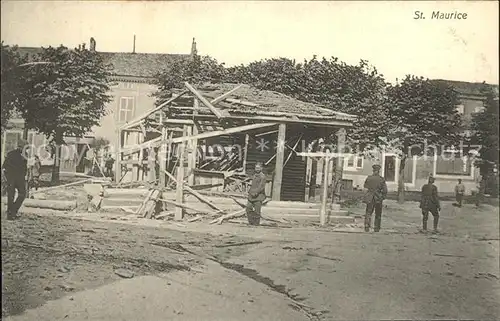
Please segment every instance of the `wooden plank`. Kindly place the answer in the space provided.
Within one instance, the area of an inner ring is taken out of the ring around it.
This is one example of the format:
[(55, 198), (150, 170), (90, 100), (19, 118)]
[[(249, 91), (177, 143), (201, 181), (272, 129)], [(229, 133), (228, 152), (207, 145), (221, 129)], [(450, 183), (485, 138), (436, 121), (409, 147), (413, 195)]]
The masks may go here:
[(243, 173), (246, 173), (247, 161), (248, 152), (249, 138), (249, 134), (245, 134), (245, 143), (243, 153)]
[[(187, 142), (187, 170), (185, 174), (187, 175), (188, 179), (188, 184), (190, 185), (194, 185), (194, 175), (193, 171), (194, 167), (193, 156), (192, 158), (193, 153), (192, 146), (192, 140), (191, 140)], [(187, 135), (185, 135), (189, 137), (192, 136), (193, 126), (187, 126)]]
[[(190, 140), (188, 160), (188, 168), (189, 166), (188, 175), (188, 184), (192, 187), (195, 183), (195, 176), (194, 169), (196, 168), (197, 152), (198, 139), (194, 139)], [(197, 115), (199, 107), (199, 101), (198, 99), (194, 99), (193, 108), (194, 108), (193, 115)], [(191, 128), (191, 134), (194, 136), (198, 135), (198, 128), (195, 123)]]
[[(257, 124), (252, 124), (234, 127), (229, 128), (222, 130), (201, 133), (189, 137), (185, 135), (181, 137), (177, 137), (170, 140), (169, 139), (169, 143), (179, 143), (195, 139), (199, 140), (214, 137), (248, 131), (254, 130), (256, 129), (274, 126), (277, 124), (275, 123), (261, 123)], [(139, 151), (144, 148), (149, 147), (157, 147), (161, 142), (161, 137), (158, 137), (149, 141), (130, 148), (124, 149), (123, 152), (125, 154), (133, 153)]]
[(122, 129), (129, 128), (134, 126), (138, 123), (152, 114), (160, 110), (183, 95), (187, 93), (187, 91), (183, 91), (178, 95), (171, 98), (158, 106), (129, 122), (120, 127), (120, 129)]
[(40, 189), (36, 191), (32, 191), (30, 194), (32, 195), (38, 193), (43, 193), (48, 191), (66, 187), (78, 185), (87, 182), (92, 181), (92, 179), (85, 179), (79, 181), (61, 185), (49, 187), (48, 188)]
[(226, 99), (228, 102), (242, 105), (251, 107), (255, 107), (259, 106), (259, 104), (246, 101), (234, 99)]
[(275, 133), (279, 132), (277, 131), (279, 130), (275, 130), (267, 132), (266, 132), (254, 135), (255, 137), (259, 137), (269, 135)]
[(160, 191), (155, 189), (151, 195), (150, 199), (149, 200), (145, 205), (143, 211), (142, 216), (146, 218), (151, 219), (155, 213), (155, 211), (158, 205), (158, 201), (161, 195)]
[(208, 209), (201, 209), (194, 207), (194, 206), (183, 203), (179, 203), (175, 201), (164, 199), (160, 199), (160, 201), (176, 206), (176, 207), (180, 207), (184, 209), (188, 209), (194, 211), (198, 213), (209, 213), (216, 214), (217, 212), (206, 210)]
[(138, 216), (141, 213), (144, 207), (149, 200), (154, 191), (155, 190), (150, 190), (147, 195), (145, 199), (143, 201), (141, 205), (137, 208), (136, 213)]
[[(203, 196), (200, 192), (194, 190), (188, 186), (186, 185), (182, 186), (190, 193), (201, 201), (205, 203), (214, 209), (215, 209), (220, 212), (223, 212), (223, 210), (219, 208), (214, 204), (207, 198)], [(167, 171), (165, 171), (165, 172), (170, 179), (172, 179), (177, 185), (177, 180), (172, 174)], [(179, 179), (179, 174), (178, 177)]]
[(144, 165), (148, 164), (149, 161), (147, 160), (139, 161), (139, 159), (127, 159), (129, 160), (124, 160), (122, 161), (122, 165)]
[(215, 105), (216, 104), (219, 102), (224, 100), (238, 90), (242, 87), (242, 84), (240, 84), (240, 85), (225, 93), (219, 96), (211, 101), (211, 104)]
[(324, 160), (323, 176), (322, 191), (321, 205), (320, 212), (320, 223), (321, 225), (325, 225), (327, 220), (327, 214), (326, 205), (328, 196), (327, 192), (328, 188), (328, 182), (329, 160)]
[(148, 155), (148, 180), (150, 183), (156, 181), (156, 154), (154, 149), (152, 147)]
[(160, 169), (159, 174), (159, 184), (160, 188), (164, 188), (166, 185), (165, 175), (164, 172), (166, 169), (167, 146), (166, 141), (168, 132), (166, 128), (164, 128), (166, 127), (162, 128), (162, 141), (160, 149), (160, 153), (158, 159), (160, 163), (159, 164)]
[[(181, 143), (178, 148), (178, 153), (177, 157), (179, 161), (177, 169), (177, 179), (173, 179), (176, 183), (176, 203), (184, 203), (184, 160), (185, 144)], [(176, 207), (174, 219), (177, 220), (182, 220), (184, 215), (184, 209), (181, 207)], [(187, 133), (187, 125), (185, 125), (184, 130), (185, 136)]]
[(286, 124), (279, 124), (278, 133), (277, 143), (276, 160), (275, 170), (273, 182), (272, 193), (272, 200), (279, 201), (281, 196), (281, 187), (283, 172), (283, 167), (285, 148)]
[(146, 137), (147, 134), (146, 129), (142, 121), (139, 125), (140, 127), (140, 129), (144, 137)]
[(194, 88), (187, 82), (183, 83), (185, 84), (186, 88), (194, 94), (204, 105), (210, 109), (215, 116), (219, 119), (223, 118), (223, 114), (206, 99)]
[(288, 162), (290, 159), (293, 153), (296, 153), (295, 148), (296, 150), (296, 148), (300, 142), (303, 136), (303, 134), (300, 134), (300, 135), (297, 141), (293, 147), (292, 147), (288, 156), (284, 163), (283, 167), (285, 167)]
[(115, 182), (119, 182), (123, 178), (122, 175), (121, 160), (122, 162), (122, 151), (121, 153), (122, 148), (121, 144), (121, 140), (122, 130), (118, 129), (116, 142), (115, 143), (116, 148), (115, 161), (116, 166), (115, 171)]
[[(344, 158), (342, 157), (337, 157), (334, 175), (332, 192), (332, 203), (336, 203), (336, 204), (340, 203), (341, 199), (340, 199), (342, 183), (343, 169)], [(336, 134), (337, 138), (337, 145), (339, 151), (343, 151), (346, 143), (346, 132), (343, 128), (338, 130)]]
[[(133, 170), (133, 174), (134, 180), (138, 180), (142, 181), (143, 171), (143, 167), (145, 166), (140, 166), (138, 167), (134, 166)], [(139, 151), (138, 159), (139, 163), (143, 161), (144, 155), (144, 148), (141, 148)], [(141, 145), (139, 142), (145, 138), (142, 139), (140, 138), (144, 136), (140, 136), (143, 134), (138, 134), (137, 140), (137, 144), (142, 146), (142, 142)], [(133, 157), (136, 157), (134, 154)]]
[[(218, 218), (211, 221), (210, 224), (220, 224), (225, 220), (226, 220), (246, 215), (246, 208), (245, 208), (222, 216)], [(262, 204), (262, 206), (266, 205), (270, 200), (265, 200)]]
[[(320, 125), (328, 127), (344, 127), (346, 128), (354, 126), (351, 120), (331, 120), (326, 117), (317, 120), (313, 120), (306, 118), (306, 115), (302, 116), (305, 118), (294, 118), (279, 116), (267, 116), (245, 115), (231, 115), (225, 118), (237, 120), (244, 120), (277, 122), (286, 123), (307, 124)], [(197, 119), (218, 119), (212, 115), (201, 114), (197, 116)], [(187, 114), (180, 114), (176, 117), (193, 117), (193, 115)]]
[(335, 158), (341, 156), (343, 156), (343, 153), (324, 152), (299, 152), (298, 151), (297, 156), (303, 157), (307, 157), (326, 158)]
[[(170, 169), (170, 161), (172, 153), (172, 145), (171, 140), (173, 137), (174, 132), (170, 132), (168, 135), (169, 138), (166, 143), (167, 147), (167, 153), (166, 158), (167, 156), (167, 162), (165, 170), (166, 171)], [(168, 183), (168, 179), (166, 183), (167, 185)]]

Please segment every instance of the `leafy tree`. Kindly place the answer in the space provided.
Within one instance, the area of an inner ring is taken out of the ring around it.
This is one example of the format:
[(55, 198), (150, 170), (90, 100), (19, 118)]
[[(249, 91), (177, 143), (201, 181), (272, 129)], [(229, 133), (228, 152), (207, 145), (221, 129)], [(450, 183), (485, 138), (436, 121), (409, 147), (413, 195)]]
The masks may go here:
[(54, 148), (54, 167), (52, 181), (56, 183), (59, 179), (60, 147), (64, 142), (63, 136), (81, 136), (90, 131), (93, 126), (98, 125), (101, 118), (106, 112), (105, 106), (112, 98), (108, 95), (110, 68), (95, 51), (86, 50), (84, 46), (71, 50), (63, 46), (56, 48), (51, 47), (43, 48), (41, 52), (34, 57), (38, 61), (43, 61), (49, 63), (29, 69), (24, 89), (30, 97), (26, 105), (22, 108), (21, 112), (28, 129), (34, 129), (52, 139)]
[(287, 58), (275, 58), (271, 59), (266, 59), (250, 63), (246, 66), (242, 65), (234, 67), (228, 68), (226, 79), (229, 82), (245, 83), (262, 90), (269, 90), (279, 92), (291, 96), (304, 92), (304, 88), (301, 85), (304, 80), (301, 66), (296, 64), (295, 61)]
[(234, 82), (246, 83), (263, 90), (270, 90), (279, 92), (303, 101), (315, 103), (339, 112), (349, 113), (358, 116), (356, 121), (348, 136), (350, 142), (359, 144), (360, 150), (364, 145), (371, 144), (380, 145), (380, 138), (385, 136), (387, 117), (387, 111), (384, 104), (386, 84), (382, 75), (378, 73), (376, 69), (370, 66), (363, 60), (356, 66), (346, 64), (333, 57), (329, 59), (323, 58), (319, 61), (315, 55), (311, 60), (298, 63), (287, 58), (267, 59), (240, 66), (228, 68), (227, 80)]
[(223, 64), (218, 63), (215, 59), (208, 56), (201, 56), (195, 55), (193, 56), (173, 61), (166, 69), (164, 69), (157, 74), (155, 82), (159, 89), (153, 95), (156, 99), (158, 105), (171, 97), (173, 89), (179, 89), (184, 88), (184, 81), (196, 86), (206, 82), (219, 83), (225, 80), (226, 70)]
[(7, 45), (6, 46), (2, 40), (1, 47), (1, 131), (5, 130), (7, 123), (15, 111), (20, 109), (20, 108), (25, 102), (25, 97), (22, 84), (23, 80), (23, 74), (24, 70), (20, 65), (26, 62), (26, 58), (22, 57), (17, 50), (16, 46), (12, 47)]
[(481, 112), (473, 114), (472, 119), (472, 133), (471, 142), (475, 145), (480, 145), (479, 156), (475, 162), (475, 166), (478, 167), (483, 178), (488, 184), (494, 195), (498, 195), (498, 188), (495, 170), (498, 170), (499, 160), (499, 127), (498, 123), (499, 113), (499, 104), (498, 95), (492, 86), (484, 84), (482, 91), (486, 98), (484, 104), (485, 110)]
[(459, 144), (462, 134), (462, 119), (456, 109), (458, 102), (457, 94), (451, 86), (443, 83), (408, 75), (400, 84), (388, 87), (386, 104), (390, 121), (387, 133), (387, 139), (400, 153), (401, 164), (399, 169), (398, 192), (398, 200), (404, 203), (404, 170), (408, 155), (422, 155), (426, 152), (424, 148), (425, 144), (429, 146), (450, 146)]

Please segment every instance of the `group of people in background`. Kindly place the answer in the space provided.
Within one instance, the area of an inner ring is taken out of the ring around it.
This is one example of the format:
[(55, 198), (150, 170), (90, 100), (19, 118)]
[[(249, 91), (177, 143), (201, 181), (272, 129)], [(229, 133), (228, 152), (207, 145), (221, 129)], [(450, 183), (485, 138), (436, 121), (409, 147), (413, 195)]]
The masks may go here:
[[(372, 166), (373, 174), (367, 177), (364, 184), (365, 193), (364, 202), (366, 203), (365, 220), (364, 226), (365, 232), (369, 232), (371, 227), (372, 217), (373, 212), (375, 212), (374, 228), (374, 232), (379, 232), (381, 228), (382, 205), (387, 196), (387, 185), (385, 180), (380, 174), (381, 166), (376, 164)], [(433, 217), (433, 231), (438, 232), (439, 217), (441, 206), (438, 194), (438, 188), (434, 184), (435, 178), (431, 176), (421, 190), (421, 197), (419, 205), (422, 215), (422, 231), (426, 233), (429, 216), (429, 212)], [(464, 197), (466, 190), (462, 180), (458, 178), (458, 182), (455, 188), (456, 207), (462, 207)], [(484, 190), (482, 180), (475, 195), (475, 205), (479, 207)]]
[[(8, 201), (8, 219), (15, 218), (27, 194), (32, 187), (37, 191), (40, 184), (41, 164), (39, 157), (35, 155), (33, 164), (28, 171), (27, 156), (25, 152), (25, 143), (21, 140), (15, 149), (8, 153), (2, 166), (2, 173), (6, 180), (6, 186)], [(365, 192), (364, 201), (366, 205), (364, 227), (366, 233), (370, 231), (373, 213), (375, 212), (374, 231), (379, 232), (381, 228), (383, 202), (386, 198), (388, 193), (386, 181), (380, 174), (381, 166), (376, 164), (372, 166), (373, 174), (367, 177), (364, 184)], [(250, 225), (259, 225), (262, 205), (266, 197), (265, 192), (266, 177), (262, 170), (262, 164), (257, 162), (248, 197), (247, 214)], [(437, 187), (434, 183), (436, 179), (431, 176), (421, 190), (420, 208), (422, 213), (422, 231), (427, 231), (427, 224), (430, 212), (433, 217), (433, 230), (438, 231), (439, 215), (441, 208)], [(455, 187), (456, 205), (461, 208), (466, 190), (462, 180), (458, 178), (458, 182)], [(114, 160), (109, 152), (104, 159), (105, 167), (104, 175), (109, 177), (113, 176)], [(478, 189), (475, 199), (476, 206), (479, 206), (483, 192), (481, 186)], [(18, 195), (14, 201), (16, 190)]]

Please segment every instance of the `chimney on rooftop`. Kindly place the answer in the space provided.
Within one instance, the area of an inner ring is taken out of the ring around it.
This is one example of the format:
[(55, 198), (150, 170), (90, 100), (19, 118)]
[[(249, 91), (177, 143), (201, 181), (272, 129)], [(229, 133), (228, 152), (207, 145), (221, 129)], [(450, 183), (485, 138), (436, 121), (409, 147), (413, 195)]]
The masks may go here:
[(135, 55), (136, 51), (136, 35), (134, 35), (133, 40), (133, 50), (132, 54), (133, 52)]
[(94, 38), (92, 36), (90, 39), (90, 51), (96, 51), (96, 42)]
[(195, 38), (193, 38), (191, 50), (191, 56), (193, 56), (197, 55), (197, 51)]

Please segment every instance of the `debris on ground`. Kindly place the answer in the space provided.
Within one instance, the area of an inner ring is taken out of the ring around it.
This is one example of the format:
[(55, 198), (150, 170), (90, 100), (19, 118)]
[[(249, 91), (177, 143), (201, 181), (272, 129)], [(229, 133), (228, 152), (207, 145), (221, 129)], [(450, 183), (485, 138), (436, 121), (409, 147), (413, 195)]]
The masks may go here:
[(494, 279), (499, 279), (499, 276), (496, 275), (491, 273), (484, 273), (480, 272), (475, 275), (475, 278), (479, 278)]
[(123, 278), (130, 278), (134, 277), (134, 272), (130, 270), (121, 268), (119, 269), (117, 269), (113, 272), (117, 275)]

